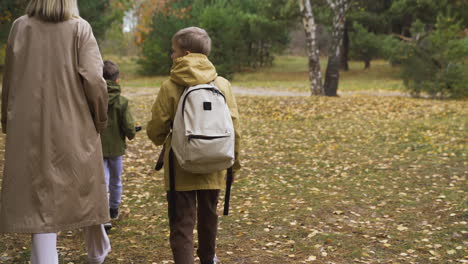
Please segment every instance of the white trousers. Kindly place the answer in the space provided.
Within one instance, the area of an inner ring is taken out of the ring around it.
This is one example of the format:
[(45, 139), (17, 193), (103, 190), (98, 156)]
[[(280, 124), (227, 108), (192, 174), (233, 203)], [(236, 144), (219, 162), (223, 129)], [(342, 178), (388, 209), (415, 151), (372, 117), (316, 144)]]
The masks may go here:
[[(109, 239), (106, 233), (103, 225), (96, 225), (83, 228), (85, 239), (88, 258), (90, 264), (99, 264), (103, 263), (111, 248)], [(40, 234), (32, 234), (32, 243), (31, 264), (58, 264), (58, 257), (56, 245), (57, 237), (57, 233), (42, 233)]]

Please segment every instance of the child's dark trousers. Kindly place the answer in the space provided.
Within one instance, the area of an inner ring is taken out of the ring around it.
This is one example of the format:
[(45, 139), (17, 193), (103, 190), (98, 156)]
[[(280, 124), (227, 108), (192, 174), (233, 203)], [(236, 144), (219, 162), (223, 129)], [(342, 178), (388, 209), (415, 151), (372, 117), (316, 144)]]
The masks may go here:
[[(200, 259), (201, 263), (212, 263), (215, 253), (218, 218), (217, 211), (217, 204), (220, 190), (198, 190), (194, 191), (186, 191), (176, 192), (174, 220), (170, 218), (170, 243), (174, 258), (175, 264), (194, 264), (194, 253), (193, 232), (195, 224), (197, 221), (198, 241), (198, 247), (197, 254)], [(169, 211), (173, 207), (170, 201), (168, 192), (167, 194), (169, 206)]]

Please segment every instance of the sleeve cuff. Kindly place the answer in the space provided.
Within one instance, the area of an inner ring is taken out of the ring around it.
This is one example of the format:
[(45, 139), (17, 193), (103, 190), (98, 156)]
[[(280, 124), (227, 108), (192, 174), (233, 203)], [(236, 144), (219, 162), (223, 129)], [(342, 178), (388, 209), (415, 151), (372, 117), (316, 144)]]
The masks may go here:
[(102, 121), (102, 122), (95, 121), (95, 126), (97, 131), (100, 133), (107, 127), (107, 119), (106, 121)]

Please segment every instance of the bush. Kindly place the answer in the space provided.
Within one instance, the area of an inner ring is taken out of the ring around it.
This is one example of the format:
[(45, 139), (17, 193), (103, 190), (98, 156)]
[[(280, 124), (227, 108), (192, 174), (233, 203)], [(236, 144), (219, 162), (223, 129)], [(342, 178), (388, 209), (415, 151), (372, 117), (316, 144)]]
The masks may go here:
[(420, 96), (422, 92), (434, 98), (462, 98), (468, 96), (468, 71), (466, 63), (468, 56), (468, 39), (462, 35), (461, 23), (449, 17), (439, 16), (434, 30), (427, 31), (424, 25), (419, 21), (415, 22), (412, 27), (412, 39), (400, 44), (396, 50), (399, 54), (396, 59), (401, 62), (402, 70), (402, 75), (406, 88), (415, 96)]
[(221, 7), (217, 5), (213, 5), (204, 9), (199, 18), (200, 26), (206, 30), (210, 35), (213, 44), (210, 58), (216, 67), (219, 74), (228, 78), (231, 78), (235, 71), (238, 71), (241, 66), (241, 62), (245, 60), (245, 46), (240, 44), (239, 36), (241, 36), (246, 27), (245, 19), (245, 15), (241, 13), (237, 13), (233, 10)]
[(379, 57), (383, 57), (382, 41), (382, 37), (371, 32), (370, 32), (360, 24), (354, 21), (352, 29), (350, 33), (350, 45), (351, 43), (350, 56), (351, 58), (363, 61), (365, 64), (365, 69), (370, 68), (370, 64), (371, 60)]
[(165, 75), (169, 74), (169, 71), (172, 64), (171, 55), (171, 40), (173, 35), (180, 29), (190, 25), (190, 20), (183, 20), (170, 14), (156, 13), (153, 18), (153, 23), (155, 26), (143, 43), (141, 55), (137, 63), (141, 65), (141, 73), (145, 75)]
[[(242, 0), (231, 1), (227, 0), (196, 0), (194, 1), (182, 1), (168, 2), (170, 12), (155, 12), (149, 35), (144, 39), (141, 57), (139, 63), (142, 67), (143, 73), (155, 75), (167, 74), (172, 62), (169, 56), (172, 35), (181, 28), (189, 26), (196, 26), (204, 28), (212, 39), (212, 50), (209, 57), (216, 67), (219, 74), (229, 78), (235, 73), (245, 68), (254, 68), (269, 65), (273, 62), (273, 53), (284, 49), (288, 41), (289, 30), (294, 24), (294, 12), (297, 8), (293, 0), (264, 0), (260, 1)], [(177, 15), (181, 9), (185, 11), (184, 16)]]

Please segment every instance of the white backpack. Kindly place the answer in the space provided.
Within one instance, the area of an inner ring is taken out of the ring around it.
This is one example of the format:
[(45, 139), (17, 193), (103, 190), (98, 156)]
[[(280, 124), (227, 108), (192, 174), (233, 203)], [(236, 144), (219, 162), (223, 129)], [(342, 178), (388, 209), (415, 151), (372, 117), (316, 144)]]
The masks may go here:
[(181, 96), (175, 116), (172, 131), (172, 149), (181, 167), (185, 170), (194, 173), (211, 173), (224, 170), (232, 166), (234, 162), (234, 130), (231, 116), (224, 94), (212, 83), (188, 87)]

